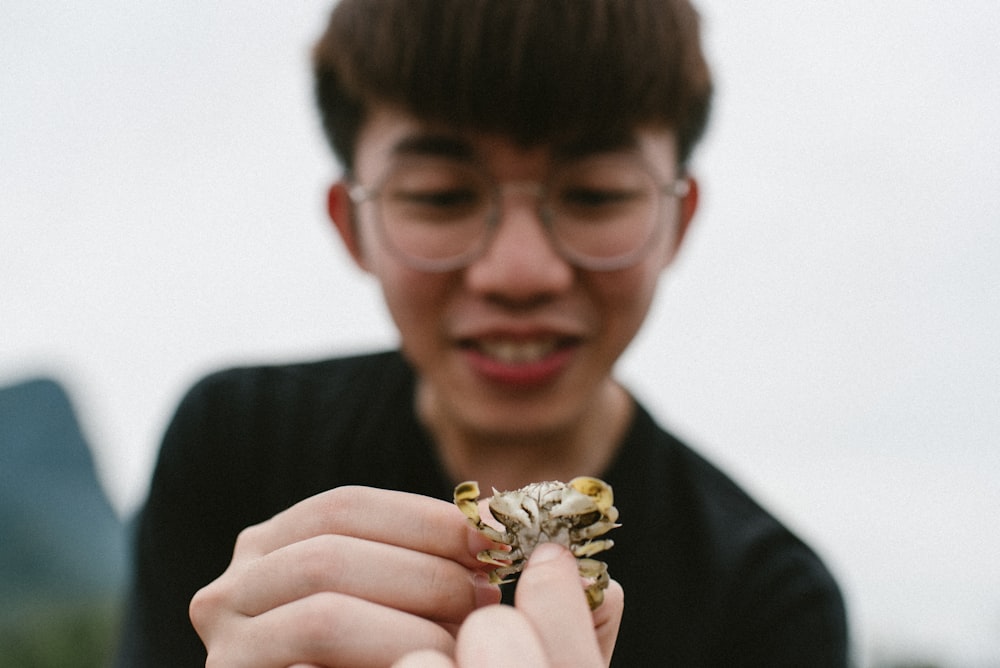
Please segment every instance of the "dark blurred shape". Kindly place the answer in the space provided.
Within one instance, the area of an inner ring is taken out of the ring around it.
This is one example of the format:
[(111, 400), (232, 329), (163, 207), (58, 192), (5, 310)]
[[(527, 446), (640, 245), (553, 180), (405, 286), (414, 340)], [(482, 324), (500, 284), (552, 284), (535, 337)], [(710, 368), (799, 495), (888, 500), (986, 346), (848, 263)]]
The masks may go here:
[(0, 666), (106, 666), (113, 648), (126, 577), (127, 561), (125, 530), (110, 505), (98, 480), (91, 452), (83, 436), (66, 390), (50, 379), (35, 379), (0, 389), (0, 602)]

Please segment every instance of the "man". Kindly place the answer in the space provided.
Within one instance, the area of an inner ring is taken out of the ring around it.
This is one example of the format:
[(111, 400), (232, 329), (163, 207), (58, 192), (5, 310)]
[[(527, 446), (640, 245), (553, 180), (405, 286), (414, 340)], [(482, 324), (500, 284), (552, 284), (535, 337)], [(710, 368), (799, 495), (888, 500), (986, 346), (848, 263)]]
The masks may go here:
[[(416, 650), (453, 654), (456, 634), (476, 645), (476, 629), (458, 631), (463, 622), (501, 613), (499, 636), (539, 620), (528, 593), (517, 594), (517, 622), (490, 606), (500, 599), (474, 554), (491, 546), (448, 501), (456, 482), (476, 479), (482, 488), (513, 489), (535, 481), (597, 476), (613, 485), (623, 524), (606, 559), (615, 582), (583, 635), (591, 663), (625, 665), (844, 665), (847, 633), (838, 588), (815, 555), (720, 472), (655, 424), (611, 372), (648, 313), (660, 276), (675, 257), (696, 209), (699, 188), (685, 167), (706, 123), (711, 85), (699, 42), (697, 14), (684, 0), (341, 0), (314, 54), (318, 102), (333, 149), (347, 172), (329, 191), (329, 215), (356, 263), (378, 281), (400, 335), (401, 351), (310, 363), (222, 372), (201, 382), (186, 398), (166, 435), (138, 533), (137, 578), (123, 655), (141, 665), (201, 665), (227, 665), (387, 665)], [(624, 587), (628, 601), (615, 644)]]

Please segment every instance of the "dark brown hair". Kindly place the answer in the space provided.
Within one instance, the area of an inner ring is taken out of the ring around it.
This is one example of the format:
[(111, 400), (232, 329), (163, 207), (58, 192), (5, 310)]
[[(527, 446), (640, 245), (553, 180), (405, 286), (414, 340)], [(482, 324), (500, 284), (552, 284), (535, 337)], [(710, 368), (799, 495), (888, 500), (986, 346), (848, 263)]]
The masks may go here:
[(667, 126), (677, 133), (680, 162), (685, 164), (706, 126), (711, 95), (711, 77), (700, 46), (699, 16), (686, 0), (340, 0), (313, 54), (317, 97), (325, 131), (335, 153), (349, 171), (353, 166), (356, 138), (370, 108), (381, 104), (395, 106), (423, 120), (464, 129), (499, 133), (527, 146), (553, 142), (579, 140), (591, 134), (632, 132), (639, 125)]

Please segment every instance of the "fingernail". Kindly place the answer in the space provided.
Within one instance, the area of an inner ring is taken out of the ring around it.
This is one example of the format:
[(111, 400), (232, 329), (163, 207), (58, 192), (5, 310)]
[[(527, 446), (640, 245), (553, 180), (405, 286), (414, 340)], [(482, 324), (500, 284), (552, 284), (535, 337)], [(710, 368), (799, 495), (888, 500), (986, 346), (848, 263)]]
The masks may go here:
[(483, 550), (492, 549), (497, 549), (498, 544), (487, 537), (472, 527), (467, 527), (467, 534), (468, 540), (467, 542), (470, 553), (474, 556)]
[(554, 561), (562, 558), (567, 550), (558, 544), (554, 543), (542, 543), (535, 548), (531, 556), (530, 561), (536, 563), (542, 563)]
[(473, 582), (475, 594), (475, 605), (478, 608), (499, 603), (501, 599), (501, 594), (499, 586), (491, 583), (487, 575), (481, 572), (476, 572), (473, 577)]

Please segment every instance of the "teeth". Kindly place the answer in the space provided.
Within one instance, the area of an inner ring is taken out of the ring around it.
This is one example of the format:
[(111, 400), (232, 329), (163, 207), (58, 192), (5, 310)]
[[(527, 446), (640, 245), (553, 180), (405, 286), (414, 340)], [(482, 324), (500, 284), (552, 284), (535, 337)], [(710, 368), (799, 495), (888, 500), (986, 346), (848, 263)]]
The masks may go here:
[(508, 364), (521, 364), (537, 362), (553, 352), (557, 346), (557, 342), (553, 340), (545, 340), (543, 341), (492, 341), (480, 342), (479, 348), (487, 355), (501, 362)]

